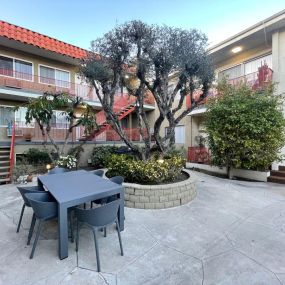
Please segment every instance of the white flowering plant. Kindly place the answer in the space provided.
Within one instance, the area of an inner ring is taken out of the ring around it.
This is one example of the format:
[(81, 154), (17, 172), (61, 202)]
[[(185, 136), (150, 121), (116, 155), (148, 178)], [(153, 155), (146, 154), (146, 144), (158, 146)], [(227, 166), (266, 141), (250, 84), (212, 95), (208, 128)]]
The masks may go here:
[(61, 167), (71, 169), (76, 168), (77, 163), (77, 159), (72, 155), (68, 155), (66, 156), (60, 156), (58, 162), (57, 160), (57, 165)]

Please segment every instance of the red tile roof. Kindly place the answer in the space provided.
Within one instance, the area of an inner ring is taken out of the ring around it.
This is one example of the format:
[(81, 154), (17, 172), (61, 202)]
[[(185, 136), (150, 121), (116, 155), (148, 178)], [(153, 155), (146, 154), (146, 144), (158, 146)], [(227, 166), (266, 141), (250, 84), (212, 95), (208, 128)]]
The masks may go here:
[(63, 55), (78, 59), (82, 58), (86, 56), (88, 51), (78, 47), (44, 35), (27, 29), (22, 27), (17, 26), (4, 21), (0, 21), (0, 36), (8, 38), (8, 39), (18, 41), (22, 43), (32, 45), (36, 47), (57, 53)]

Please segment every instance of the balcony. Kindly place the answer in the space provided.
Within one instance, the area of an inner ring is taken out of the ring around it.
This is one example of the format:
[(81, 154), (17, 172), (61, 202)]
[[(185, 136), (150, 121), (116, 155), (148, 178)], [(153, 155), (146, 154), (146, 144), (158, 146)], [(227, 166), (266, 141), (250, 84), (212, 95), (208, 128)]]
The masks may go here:
[[(258, 91), (262, 91), (263, 90), (272, 83), (273, 77), (273, 70), (268, 67), (267, 65), (264, 65), (258, 68), (260, 69), (256, 72), (235, 78), (230, 79), (226, 80), (232, 85), (237, 86), (241, 84), (245, 84), (249, 86), (254, 90)], [(198, 102), (200, 97), (202, 93), (200, 90), (194, 91), (193, 97), (198, 103), (198, 105), (202, 105), (206, 103), (207, 103), (208, 98), (213, 97), (218, 95), (217, 88), (213, 87), (209, 89), (207, 97), (203, 100), (199, 102)], [(189, 109), (191, 107), (191, 103), (190, 98), (188, 95), (186, 98), (186, 105)]]
[[(37, 123), (32, 123), (27, 125), (23, 122), (17, 122), (15, 125), (15, 142), (24, 142), (41, 143), (44, 141), (49, 141), (47, 135), (43, 136), (41, 131)], [(52, 125), (50, 135), (54, 141), (58, 142), (62, 142), (65, 140), (66, 132), (70, 124), (62, 123), (57, 123)], [(121, 142), (121, 139), (117, 133), (112, 129), (110, 128), (96, 137), (94, 141), (99, 142)], [(125, 128), (124, 131), (126, 135), (131, 141), (136, 142), (142, 142), (142, 137), (140, 133), (138, 128)], [(74, 128), (69, 138), (68, 142), (73, 143), (79, 141), (84, 135), (84, 128), (79, 126), (80, 127)], [(12, 129), (8, 127), (6, 133), (8, 138), (12, 136)]]
[(5, 87), (10, 89), (14, 89), (21, 90), (25, 92), (41, 93), (48, 92), (67, 92), (71, 95), (80, 97), (88, 101), (98, 102), (99, 101), (94, 89), (87, 84), (78, 84), (66, 81), (57, 80), (30, 74), (18, 72), (11, 70), (0, 69), (0, 87)]
[[(95, 91), (93, 87), (87, 84), (78, 84), (67, 81), (63, 81), (29, 74), (25, 73), (18, 72), (10, 70), (0, 69), (0, 88), (5, 87), (11, 89), (21, 90), (25, 92), (34, 92), (42, 94), (45, 92), (66, 92), (73, 96), (80, 97), (86, 101), (96, 102), (101, 105)], [(147, 93), (144, 100), (145, 104), (153, 106), (155, 103), (152, 94)], [(118, 93), (116, 97), (121, 97), (122, 93)], [(126, 96), (126, 94), (123, 95)]]
[(252, 73), (239, 77), (231, 79), (228, 80), (229, 83), (235, 86), (242, 84), (245, 84), (249, 86), (254, 90), (263, 90), (272, 82), (273, 78), (273, 73), (272, 69), (271, 69), (266, 66), (259, 67), (259, 71)]

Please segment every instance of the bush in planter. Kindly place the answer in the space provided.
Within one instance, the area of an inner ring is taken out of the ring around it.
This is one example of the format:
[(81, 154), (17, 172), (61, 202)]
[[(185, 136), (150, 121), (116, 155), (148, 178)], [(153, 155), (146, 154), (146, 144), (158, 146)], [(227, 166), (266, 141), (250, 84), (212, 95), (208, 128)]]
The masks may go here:
[(118, 155), (114, 154), (109, 156), (108, 163), (107, 165), (108, 169), (107, 175), (110, 177), (119, 175), (124, 177), (126, 182), (136, 183), (143, 184), (152, 184), (170, 182), (174, 181), (180, 174), (185, 164), (185, 159), (180, 156), (173, 156), (169, 159), (165, 159), (160, 162), (154, 158), (151, 159), (146, 162), (134, 158), (130, 156), (124, 155)]
[(118, 149), (118, 147), (114, 146), (97, 146), (95, 147), (94, 147), (91, 158), (92, 164), (95, 168), (103, 168), (107, 166), (107, 161), (109, 156), (112, 154), (116, 153), (116, 152)]

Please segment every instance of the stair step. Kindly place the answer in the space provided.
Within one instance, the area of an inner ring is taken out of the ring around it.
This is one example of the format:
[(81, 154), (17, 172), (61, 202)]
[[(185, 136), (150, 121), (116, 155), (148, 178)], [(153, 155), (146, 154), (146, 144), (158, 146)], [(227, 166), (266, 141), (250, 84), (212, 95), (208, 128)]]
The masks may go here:
[(10, 149), (4, 150), (6, 149), (0, 149), (0, 154), (3, 153), (10, 153)]
[(5, 169), (9, 169), (10, 167), (10, 165), (5, 165), (7, 166), (0, 166), (0, 173), (1, 171), (1, 170)]
[(270, 175), (273, 176), (285, 177), (285, 171), (276, 170), (272, 170), (271, 172), (270, 170)]
[(268, 182), (272, 182), (281, 184), (285, 184), (285, 177), (275, 176), (269, 176), (267, 179)]
[(6, 176), (10, 173), (6, 171), (7, 172), (1, 172), (0, 170), (0, 176)]
[(0, 178), (0, 183), (3, 182), (9, 182), (10, 180), (10, 178)]
[(0, 161), (0, 164), (10, 163), (9, 159), (7, 162), (7, 160), (5, 161)]
[(285, 166), (279, 166), (279, 170), (281, 171), (285, 171)]

